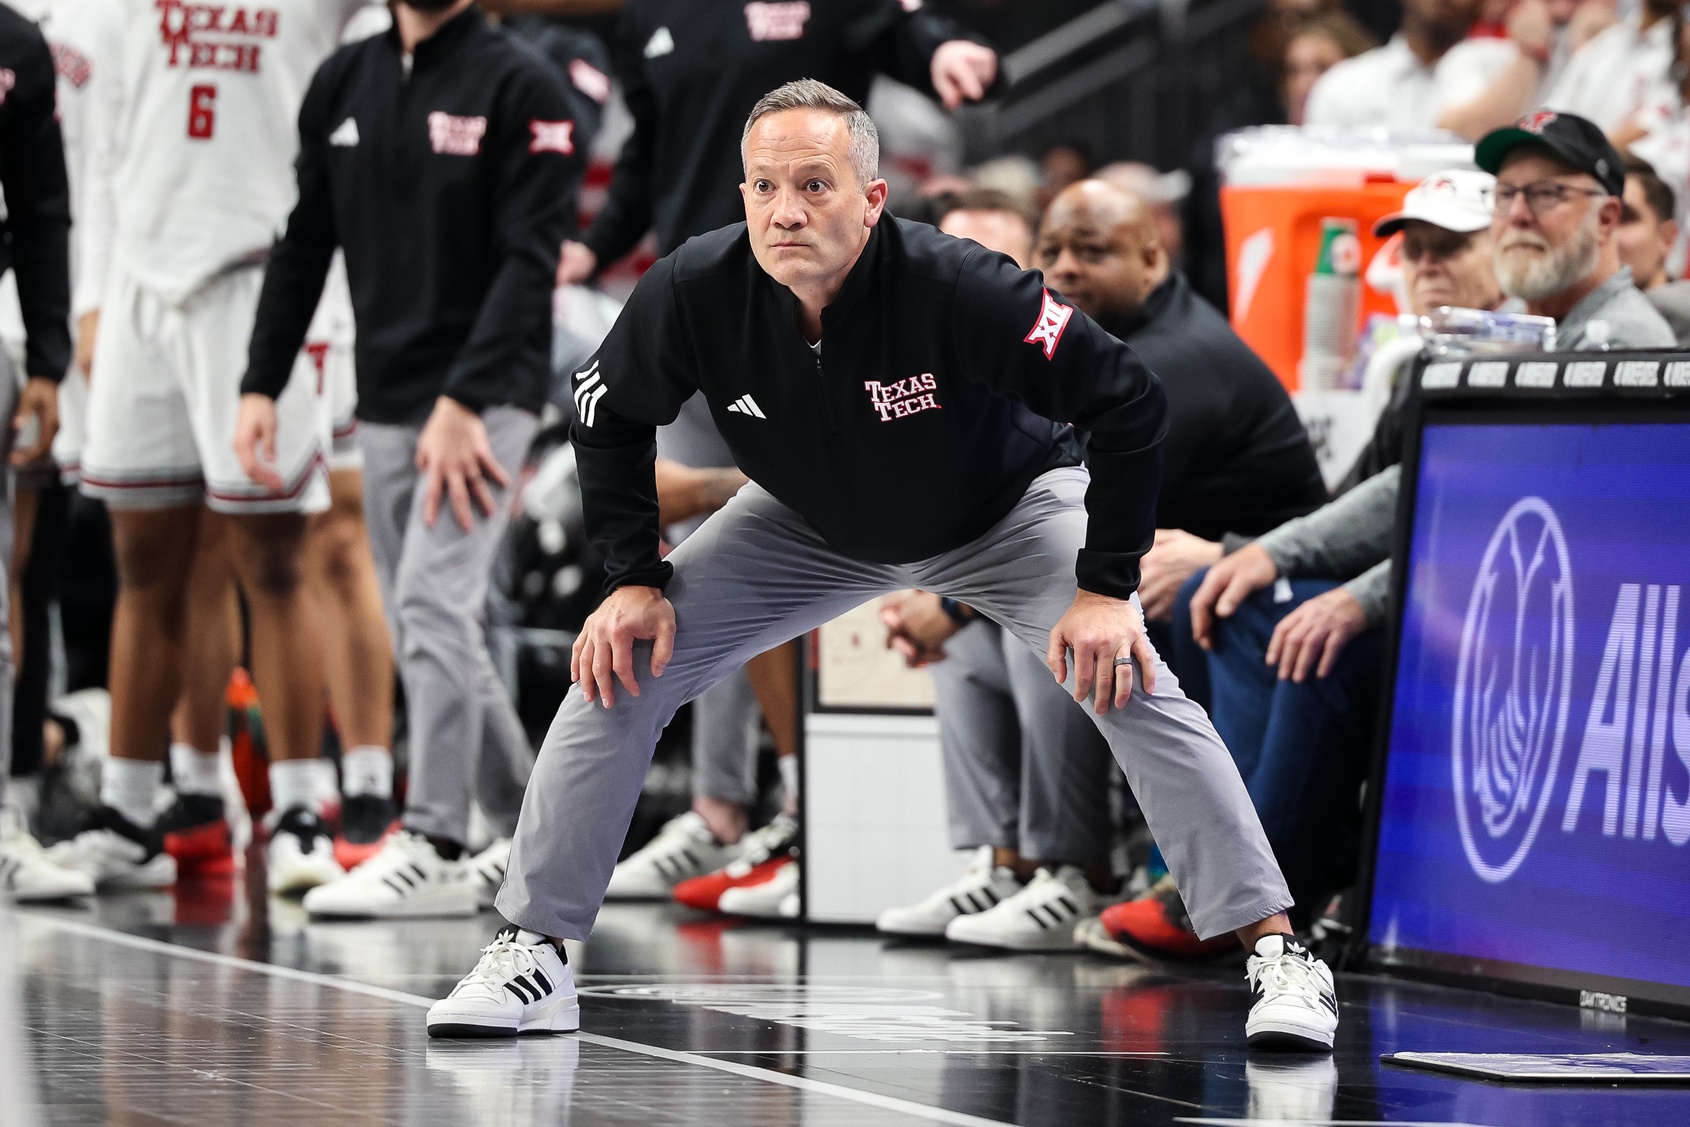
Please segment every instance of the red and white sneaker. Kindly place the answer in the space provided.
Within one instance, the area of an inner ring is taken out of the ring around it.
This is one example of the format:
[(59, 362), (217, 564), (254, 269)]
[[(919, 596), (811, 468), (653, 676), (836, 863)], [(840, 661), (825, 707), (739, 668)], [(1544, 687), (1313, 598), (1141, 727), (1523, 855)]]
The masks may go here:
[(766, 826), (746, 834), (738, 845), (742, 851), (738, 859), (712, 873), (682, 881), (674, 886), (672, 895), (676, 901), (686, 906), (706, 911), (721, 911), (721, 897), (730, 889), (759, 885), (771, 879), (779, 869), (793, 861), (793, 849), (797, 834), (797, 823), (784, 812)]
[(227, 876), (234, 872), (235, 864), (231, 830), (222, 797), (197, 794), (180, 794), (172, 806), (159, 816), (157, 828), (162, 835), (163, 850), (175, 859), (178, 877)]
[(793, 855), (773, 859), (754, 869), (755, 877), (722, 892), (717, 909), (724, 914), (756, 918), (779, 919), (795, 919), (800, 913), (800, 866), (794, 850)]
[(1074, 938), (1077, 943), (1101, 952), (1152, 963), (1172, 962), (1177, 963), (1211, 962), (1234, 958), (1242, 953), (1236, 939), (1230, 934), (1207, 940), (1200, 939), (1192, 927), (1176, 885), (1170, 877), (1164, 877), (1145, 896), (1106, 908), (1097, 919), (1085, 921), (1076, 928)]

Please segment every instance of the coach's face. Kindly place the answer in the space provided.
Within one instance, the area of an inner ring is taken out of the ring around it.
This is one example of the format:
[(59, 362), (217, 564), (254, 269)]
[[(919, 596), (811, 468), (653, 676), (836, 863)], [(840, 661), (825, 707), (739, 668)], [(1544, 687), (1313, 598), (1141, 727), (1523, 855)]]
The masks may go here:
[(1158, 241), (1153, 214), (1141, 200), (1120, 188), (1099, 180), (1084, 180), (1068, 187), (1054, 199), (1041, 224), (1034, 264), (1043, 270), (1050, 284), (1089, 316), (1105, 323), (1134, 316), (1168, 273), (1167, 255)]
[(882, 214), (888, 188), (884, 179), (862, 180), (849, 159), (849, 126), (840, 114), (800, 107), (769, 114), (755, 123), (745, 144), (746, 181), (741, 185), (753, 254), (764, 270), (777, 281), (803, 296), (831, 297), (855, 263)]

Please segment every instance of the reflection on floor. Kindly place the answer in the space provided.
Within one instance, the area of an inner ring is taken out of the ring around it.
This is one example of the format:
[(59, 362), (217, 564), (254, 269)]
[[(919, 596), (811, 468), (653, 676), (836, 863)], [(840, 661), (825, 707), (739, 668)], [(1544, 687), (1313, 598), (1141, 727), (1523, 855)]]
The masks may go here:
[(609, 906), (588, 949), (572, 953), (583, 988), (583, 1035), (499, 1043), (429, 1043), (421, 1008), (448, 989), (497, 926), (496, 917), (434, 922), (313, 924), (296, 905), (252, 895), (246, 883), (225, 883), (103, 898), (86, 909), (0, 910), (0, 1124), (472, 1125), (765, 1125), (1299, 1123), (1668, 1125), (1690, 1123), (1690, 1091), (1499, 1086), (1382, 1067), (1378, 1054), (1398, 1050), (1690, 1052), (1690, 1026), (1373, 978), (1343, 977), (1340, 1049), (1334, 1058), (1248, 1057), (1240, 1043), (1247, 998), (1239, 970), (1172, 975), (1084, 954), (1022, 957), (884, 940), (862, 931), (725, 923), (664, 905)]

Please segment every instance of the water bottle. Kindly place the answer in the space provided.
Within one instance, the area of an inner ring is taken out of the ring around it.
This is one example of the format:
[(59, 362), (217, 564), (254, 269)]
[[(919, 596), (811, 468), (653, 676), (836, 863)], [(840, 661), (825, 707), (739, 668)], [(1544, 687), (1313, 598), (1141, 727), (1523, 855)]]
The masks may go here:
[[(1419, 318), (1419, 329), (1431, 357), (1440, 358), (1556, 350), (1556, 322), (1550, 318), (1525, 314), (1442, 306)], [(1605, 341), (1607, 325), (1604, 321), (1602, 333)]]
[(1307, 278), (1304, 313), (1305, 326), (1303, 354), (1298, 369), (1300, 387), (1305, 390), (1334, 390), (1355, 349), (1359, 309), (1361, 248), (1355, 219), (1325, 216), (1321, 221), (1321, 238), (1314, 272)]

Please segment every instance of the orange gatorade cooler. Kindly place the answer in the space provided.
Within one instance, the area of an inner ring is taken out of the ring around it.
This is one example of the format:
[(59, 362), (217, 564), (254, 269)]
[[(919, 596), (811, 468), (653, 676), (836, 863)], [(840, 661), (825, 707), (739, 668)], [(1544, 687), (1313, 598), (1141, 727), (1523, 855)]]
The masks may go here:
[[(1329, 388), (1342, 365), (1333, 361), (1353, 356), (1354, 341), (1370, 314), (1397, 315), (1394, 296), (1348, 281), (1348, 275), (1365, 273), (1386, 242), (1371, 234), (1376, 221), (1400, 209), (1406, 192), (1423, 177), (1444, 168), (1473, 166), (1471, 146), (1440, 134), (1392, 135), (1376, 130), (1348, 132), (1269, 126), (1228, 136), (1217, 146), (1218, 162), (1225, 183), (1221, 195), (1233, 327), (1292, 391), (1305, 387), (1298, 372), (1312, 343), (1310, 390)], [(1316, 311), (1320, 340), (1306, 341), (1310, 326), (1307, 298), (1311, 291), (1340, 299), (1348, 305), (1335, 311), (1350, 320), (1345, 346), (1335, 349), (1330, 310)], [(1330, 256), (1335, 243), (1343, 252), (1337, 263)]]
[[(1398, 210), (1412, 183), (1374, 182), (1348, 187), (1325, 185), (1226, 186), (1221, 193), (1233, 327), (1291, 390), (1304, 386), (1298, 370), (1303, 361), (1309, 313), (1305, 303), (1310, 290), (1337, 295), (1338, 285), (1322, 285), (1317, 279), (1341, 279), (1321, 257), (1340, 230), (1359, 242), (1360, 258), (1349, 278), (1362, 271), (1386, 242), (1371, 235), (1374, 222)], [(1345, 312), (1349, 315), (1348, 338), (1340, 353), (1344, 358), (1353, 355), (1354, 340), (1367, 316), (1373, 313), (1397, 314), (1393, 298), (1352, 284)], [(1331, 351), (1323, 339), (1310, 359), (1315, 370), (1335, 375), (1324, 354)]]

